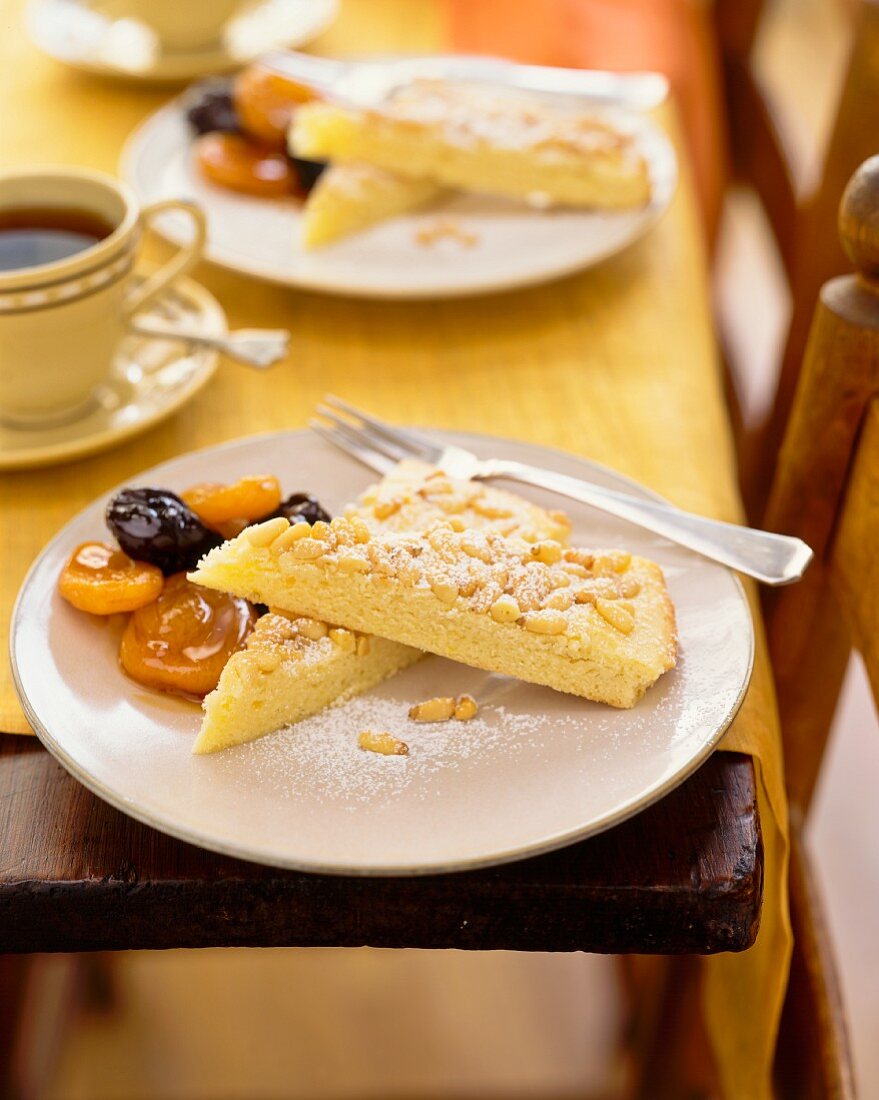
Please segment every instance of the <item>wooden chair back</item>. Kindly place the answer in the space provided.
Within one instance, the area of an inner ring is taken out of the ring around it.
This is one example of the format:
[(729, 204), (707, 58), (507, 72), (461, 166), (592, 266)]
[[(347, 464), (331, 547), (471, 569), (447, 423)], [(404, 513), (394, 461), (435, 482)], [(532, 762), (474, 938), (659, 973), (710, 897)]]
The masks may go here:
[(754, 63), (754, 48), (766, 0), (719, 0), (713, 5), (718, 51), (722, 69), (727, 116), (730, 162), (734, 178), (751, 186), (758, 196), (763, 207), (788, 278), (793, 270), (798, 206), (793, 166), (788, 152), (789, 146), (778, 109), (769, 90), (761, 79)]
[(875, 64), (879, 51), (879, 0), (857, 0), (850, 56), (824, 161), (822, 176), (815, 190), (803, 199), (797, 219), (794, 247), (789, 259), (792, 300), (792, 314), (771, 415), (764, 429), (761, 446), (754, 456), (763, 465), (755, 467), (767, 488), (770, 480), (764, 472), (772, 468), (788, 423), (814, 313), (822, 287), (829, 279), (850, 271), (846, 255), (834, 230), (841, 197), (848, 181), (862, 163), (879, 151), (879, 67)]
[(751, 187), (759, 197), (781, 259), (792, 301), (791, 321), (778, 376), (776, 395), (768, 421), (741, 437), (744, 496), (752, 514), (759, 515), (765, 506), (770, 477), (790, 413), (811, 322), (822, 284), (849, 269), (835, 230), (836, 214), (845, 184), (859, 165), (879, 150), (879, 65), (879, 0), (855, 0), (852, 4), (852, 45), (819, 181), (808, 193), (796, 176), (782, 114), (754, 64), (754, 49), (765, 0), (716, 0), (715, 13), (718, 47), (723, 69), (729, 131), (730, 157), (734, 177)]
[(856, 273), (828, 280), (821, 291), (765, 517), (766, 526), (805, 538), (817, 556), (801, 583), (766, 596), (767, 627), (784, 738), (785, 764), (790, 799), (797, 812), (806, 813), (814, 790), (846, 664), (853, 644), (859, 649), (865, 661), (875, 697), (879, 701), (879, 531), (879, 307), (879, 155), (863, 163), (845, 189), (839, 213), (839, 237)]

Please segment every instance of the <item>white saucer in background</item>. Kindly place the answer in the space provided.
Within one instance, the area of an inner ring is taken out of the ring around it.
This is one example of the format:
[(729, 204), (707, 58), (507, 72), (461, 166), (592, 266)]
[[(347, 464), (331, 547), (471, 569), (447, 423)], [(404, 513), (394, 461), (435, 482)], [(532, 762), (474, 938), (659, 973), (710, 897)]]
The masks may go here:
[[(79, 70), (152, 82), (184, 81), (241, 67), (269, 49), (302, 46), (319, 35), (336, 18), (339, 0), (251, 0), (242, 4), (242, 10), (225, 26), (220, 42), (195, 52), (163, 52), (159, 41), (146, 22), (115, 16), (113, 0), (96, 0), (88, 4), (78, 0), (29, 0), (25, 14), (26, 25), (33, 42), (46, 54)], [(180, 0), (184, 3), (199, 3), (203, 0)]]

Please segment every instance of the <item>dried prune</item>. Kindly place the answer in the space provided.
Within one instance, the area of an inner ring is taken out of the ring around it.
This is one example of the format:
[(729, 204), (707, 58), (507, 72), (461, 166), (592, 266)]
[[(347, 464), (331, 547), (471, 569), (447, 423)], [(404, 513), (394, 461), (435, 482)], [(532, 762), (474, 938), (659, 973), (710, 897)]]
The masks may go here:
[(231, 81), (219, 78), (213, 78), (196, 84), (183, 100), (187, 120), (194, 132), (198, 135), (211, 132), (241, 132), (240, 120), (233, 101)]
[(299, 190), (306, 195), (311, 191), (326, 167), (326, 163), (293, 156), (289, 156), (295, 171)]
[(301, 492), (291, 495), (283, 501), (269, 519), (282, 516), (293, 522), (306, 522), (312, 525), (319, 520), (330, 523), (332, 517), (320, 504), (315, 496)]
[(223, 541), (221, 536), (208, 528), (179, 496), (167, 490), (151, 488), (123, 489), (111, 499), (106, 512), (106, 522), (124, 552), (132, 558), (156, 565), (166, 575), (193, 569), (203, 555)]

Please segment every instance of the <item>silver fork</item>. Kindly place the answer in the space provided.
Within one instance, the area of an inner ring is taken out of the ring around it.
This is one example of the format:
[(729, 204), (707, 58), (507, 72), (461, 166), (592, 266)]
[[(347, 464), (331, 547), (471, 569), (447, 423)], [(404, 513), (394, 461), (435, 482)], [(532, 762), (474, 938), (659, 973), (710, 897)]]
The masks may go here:
[(523, 463), (500, 459), (483, 460), (465, 449), (453, 445), (441, 446), (414, 432), (393, 427), (329, 394), (316, 412), (323, 420), (312, 420), (311, 427), (324, 438), (374, 470), (386, 475), (400, 460), (416, 458), (441, 468), (450, 477), (466, 480), (485, 480), (503, 478), (555, 492), (645, 528), (697, 553), (774, 587), (799, 580), (814, 555), (803, 540), (702, 517), (662, 502), (642, 498)]

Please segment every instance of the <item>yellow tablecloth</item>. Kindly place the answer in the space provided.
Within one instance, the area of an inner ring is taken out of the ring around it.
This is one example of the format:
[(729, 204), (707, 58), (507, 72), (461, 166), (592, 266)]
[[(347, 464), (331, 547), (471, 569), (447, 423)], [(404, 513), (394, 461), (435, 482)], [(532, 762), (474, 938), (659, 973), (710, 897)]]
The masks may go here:
[[(52, 534), (92, 498), (139, 470), (188, 450), (254, 432), (302, 426), (321, 395), (328, 389), (394, 420), (495, 433), (560, 447), (613, 466), (689, 509), (735, 521), (741, 513), (711, 320), (707, 271), (687, 163), (682, 156), (682, 183), (669, 215), (645, 241), (595, 270), (546, 286), (485, 299), (418, 303), (363, 302), (290, 291), (204, 266), (196, 275), (225, 305), (231, 326), (288, 326), (294, 335), (288, 361), (264, 375), (225, 363), (208, 389), (171, 420), (113, 451), (65, 466), (0, 476), (0, 637), (5, 638), (13, 599), (27, 567)], [(722, 748), (751, 753), (757, 766), (765, 852), (765, 900), (758, 943), (747, 953), (705, 959), (705, 1015), (729, 1097), (753, 1100), (769, 1095), (771, 1059), (790, 951), (786, 890), (786, 815), (778, 728), (766, 651), (760, 637), (752, 689)], [(167, 98), (168, 93), (77, 74), (39, 56), (20, 29), (21, 0), (0, 0), (0, 167), (66, 162), (115, 170), (122, 141), (136, 124)], [(347, 0), (339, 20), (315, 47), (325, 52), (430, 51), (446, 46), (442, 0)], [(26, 733), (5, 657), (0, 662), (0, 731)], [(680, 145), (671, 110), (661, 116)]]

